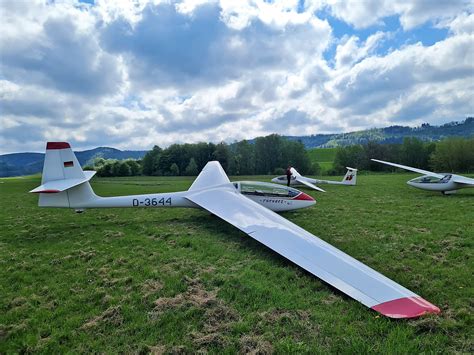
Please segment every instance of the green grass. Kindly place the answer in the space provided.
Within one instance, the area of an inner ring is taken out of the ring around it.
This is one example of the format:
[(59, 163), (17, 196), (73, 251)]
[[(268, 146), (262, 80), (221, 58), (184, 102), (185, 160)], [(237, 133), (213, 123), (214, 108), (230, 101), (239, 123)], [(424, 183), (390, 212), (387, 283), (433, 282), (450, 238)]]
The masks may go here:
[(332, 168), (337, 149), (338, 148), (315, 148), (307, 151), (311, 161), (316, 162), (320, 165), (323, 172), (325, 172)]
[[(201, 350), (213, 353), (259, 352), (294, 353), (473, 353), (473, 272), (474, 191), (462, 190), (452, 197), (413, 189), (405, 184), (412, 174), (360, 175), (357, 187), (325, 186), (327, 193), (310, 193), (319, 201), (313, 208), (283, 214), (287, 218), (410, 289), (441, 308), (442, 314), (413, 320), (391, 320), (370, 310), (292, 264), (230, 225), (202, 210), (184, 209), (117, 209), (89, 210), (82, 214), (63, 209), (42, 209), (37, 207), (37, 197), (26, 192), (39, 184), (39, 177), (0, 180), (1, 201), (0, 272), (0, 353), (21, 352), (57, 353), (68, 352), (194, 352)], [(192, 178), (138, 178), (93, 179), (93, 188), (103, 196), (183, 190), (190, 186)], [(269, 177), (239, 177), (240, 181), (254, 178), (268, 181)]]

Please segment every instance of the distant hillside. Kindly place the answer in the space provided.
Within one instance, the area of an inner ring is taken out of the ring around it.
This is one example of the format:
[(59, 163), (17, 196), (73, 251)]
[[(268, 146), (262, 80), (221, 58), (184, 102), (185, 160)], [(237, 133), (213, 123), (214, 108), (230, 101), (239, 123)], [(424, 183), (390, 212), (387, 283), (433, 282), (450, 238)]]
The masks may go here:
[[(34, 174), (42, 171), (44, 157), (44, 153), (14, 153), (10, 154), (0, 155), (0, 177), (27, 175)], [(96, 158), (113, 159), (121, 160), (130, 158), (137, 159), (141, 159), (148, 151), (122, 151), (117, 149), (106, 147), (99, 147), (91, 150), (75, 152), (80, 164), (83, 166), (91, 162)]]
[(405, 137), (416, 137), (424, 141), (438, 141), (451, 136), (469, 137), (474, 135), (474, 117), (470, 117), (465, 120), (460, 122), (452, 122), (439, 126), (432, 126), (428, 124), (424, 124), (419, 127), (397, 126), (392, 126), (384, 128), (376, 128), (367, 130), (338, 134), (322, 134), (307, 136), (286, 136), (291, 140), (299, 140), (304, 144), (306, 148), (332, 148), (340, 146), (345, 146), (357, 144), (364, 144), (370, 141), (376, 141), (383, 144), (396, 143), (401, 143)]

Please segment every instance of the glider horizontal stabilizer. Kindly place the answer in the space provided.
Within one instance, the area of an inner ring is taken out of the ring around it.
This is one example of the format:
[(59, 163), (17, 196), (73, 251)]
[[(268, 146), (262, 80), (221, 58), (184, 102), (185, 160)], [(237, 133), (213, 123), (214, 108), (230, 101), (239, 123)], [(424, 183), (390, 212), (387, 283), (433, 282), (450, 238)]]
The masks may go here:
[(415, 317), (428, 313), (439, 313), (439, 309), (412, 292), (315, 236), (277, 214), (246, 198), (230, 187), (220, 187), (212, 189), (197, 191), (186, 196), (189, 200), (238, 228), (250, 236), (319, 278), (370, 308), (392, 318), (408, 318)]
[(30, 191), (30, 193), (58, 193), (79, 185), (88, 181), (96, 174), (96, 171), (83, 171), (85, 177), (81, 178), (68, 179), (48, 181), (41, 185)]

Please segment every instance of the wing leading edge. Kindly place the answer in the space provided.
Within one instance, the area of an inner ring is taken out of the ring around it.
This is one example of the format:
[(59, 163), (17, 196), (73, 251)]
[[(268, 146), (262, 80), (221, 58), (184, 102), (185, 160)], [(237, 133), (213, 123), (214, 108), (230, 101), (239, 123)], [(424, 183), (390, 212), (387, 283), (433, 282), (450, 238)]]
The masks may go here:
[(432, 176), (440, 179), (444, 177), (445, 176), (444, 174), (440, 174), (424, 170), (403, 165), (389, 162), (375, 159), (370, 159), (373, 161), (388, 165), (407, 170), (415, 172), (424, 175)]
[(428, 313), (439, 313), (439, 309), (419, 296), (315, 236), (275, 213), (246, 198), (231, 188), (220, 187), (212, 189), (197, 191), (188, 195), (188, 199), (233, 225), (276, 252), (365, 305), (389, 317), (396, 318), (408, 318), (415, 317)]

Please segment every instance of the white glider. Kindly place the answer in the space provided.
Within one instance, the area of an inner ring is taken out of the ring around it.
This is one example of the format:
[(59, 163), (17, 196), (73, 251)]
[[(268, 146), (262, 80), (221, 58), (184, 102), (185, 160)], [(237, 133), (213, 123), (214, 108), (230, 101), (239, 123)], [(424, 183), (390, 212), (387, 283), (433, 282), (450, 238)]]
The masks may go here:
[[(343, 185), (352, 186), (356, 185), (357, 173), (357, 169), (346, 167), (347, 171), (345, 175), (341, 181), (328, 180), (314, 179), (303, 176), (300, 174), (298, 172), (295, 168), (291, 167), (291, 174), (290, 185), (303, 185), (318, 191), (326, 192), (322, 189), (315, 185), (318, 184), (326, 184)], [(272, 182), (283, 184), (287, 184), (287, 175), (282, 175), (272, 179)]]
[(77, 209), (111, 207), (192, 207), (204, 209), (214, 214), (304, 269), (368, 307), (386, 316), (394, 318), (408, 318), (420, 316), (427, 313), (440, 313), (439, 309), (419, 296), (334, 247), (272, 211), (288, 210), (312, 205), (316, 202), (309, 196), (295, 189), (267, 183), (245, 182), (231, 183), (218, 161), (213, 161), (208, 163), (187, 191), (168, 193), (111, 197), (98, 197), (93, 191), (88, 181), (92, 175), (86, 174), (81, 168), (68, 143), (60, 142), (47, 143), (42, 185), (32, 191), (40, 194), (38, 206), (49, 207), (65, 207)]
[(454, 194), (458, 189), (467, 188), (474, 188), (474, 179), (454, 174), (436, 173), (424, 170), (403, 165), (375, 159), (370, 159), (373, 161), (392, 166), (414, 172), (421, 174), (423, 174), (423, 176), (410, 180), (406, 183), (409, 185), (424, 190), (441, 192), (446, 195), (449, 194)]

